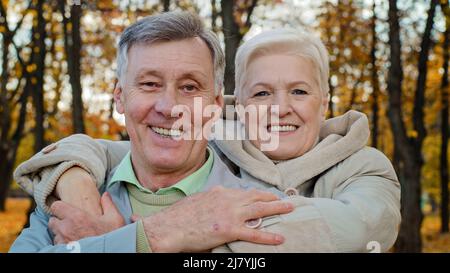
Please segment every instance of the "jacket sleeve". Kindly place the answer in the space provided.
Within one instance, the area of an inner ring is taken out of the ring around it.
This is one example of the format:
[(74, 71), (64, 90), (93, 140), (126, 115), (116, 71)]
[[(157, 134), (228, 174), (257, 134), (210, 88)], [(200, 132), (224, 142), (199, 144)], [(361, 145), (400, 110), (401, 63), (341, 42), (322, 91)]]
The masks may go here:
[(23, 230), (11, 247), (9, 252), (14, 253), (34, 253), (38, 252), (79, 253), (136, 253), (136, 223), (127, 225), (121, 228), (99, 236), (89, 237), (67, 244), (63, 244), (53, 245), (53, 237), (48, 228), (49, 215), (43, 212), (41, 208), (37, 208), (30, 216), (30, 227)]
[(49, 213), (50, 199), (60, 176), (67, 170), (74, 166), (79, 166), (88, 172), (92, 177), (98, 188), (104, 183), (106, 176), (121, 160), (129, 150), (129, 142), (125, 141), (113, 141), (94, 139), (86, 135), (79, 134), (75, 134), (59, 141), (48, 146), (28, 160), (19, 165), (14, 172), (14, 179), (24, 190), (34, 197), (37, 204), (42, 207), (45, 212)]
[(385, 252), (389, 250), (396, 240), (401, 219), (400, 210), (400, 186), (392, 166), (387, 158), (380, 152), (371, 150), (369, 154), (365, 152), (358, 153), (331, 169), (324, 177), (320, 178), (316, 184), (313, 197), (294, 196), (288, 197), (289, 201), (293, 202), (296, 208), (292, 213), (265, 218), (260, 228), (267, 231), (282, 234), (285, 238), (285, 242), (278, 246), (261, 245), (239, 241), (229, 243), (228, 247), (234, 252)]

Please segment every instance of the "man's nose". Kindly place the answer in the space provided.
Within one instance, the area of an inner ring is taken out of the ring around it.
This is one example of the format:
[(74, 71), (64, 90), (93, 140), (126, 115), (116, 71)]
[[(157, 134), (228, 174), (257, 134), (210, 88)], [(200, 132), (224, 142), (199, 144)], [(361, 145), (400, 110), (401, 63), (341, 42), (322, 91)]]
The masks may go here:
[[(163, 89), (163, 91), (158, 98), (156, 102), (154, 107), (155, 111), (162, 115), (166, 118), (172, 118), (172, 111), (175, 107), (177, 104), (176, 90), (173, 86), (168, 86)], [(174, 117), (178, 117), (178, 114), (177, 116)]]

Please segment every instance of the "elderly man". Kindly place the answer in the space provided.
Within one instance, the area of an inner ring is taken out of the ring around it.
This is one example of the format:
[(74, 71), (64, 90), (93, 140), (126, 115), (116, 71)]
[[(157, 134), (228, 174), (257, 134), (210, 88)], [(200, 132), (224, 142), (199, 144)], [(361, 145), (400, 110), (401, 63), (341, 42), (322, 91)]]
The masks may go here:
[[(220, 92), (223, 79), (224, 57), (217, 39), (212, 33), (204, 29), (201, 20), (193, 14), (181, 12), (173, 12), (145, 18), (127, 28), (121, 36), (118, 51), (118, 73), (119, 83), (113, 93), (118, 112), (125, 115), (126, 128), (130, 138), (131, 150), (118, 166), (108, 176), (101, 201), (103, 208), (102, 216), (97, 218), (84, 213), (58, 200), (51, 207), (51, 214), (38, 207), (31, 217), (30, 227), (24, 230), (12, 246), (10, 252), (65, 252), (73, 250), (74, 244), (65, 245), (62, 230), (66, 224), (85, 237), (76, 243), (76, 249), (82, 252), (178, 252), (203, 251), (237, 240), (276, 245), (283, 242), (283, 236), (252, 228), (247, 223), (253, 219), (290, 212), (293, 208), (292, 204), (280, 201), (275, 191), (242, 190), (240, 180), (234, 176), (213, 149), (209, 148), (205, 138), (185, 139), (174, 139), (187, 131), (185, 127), (174, 130), (173, 126), (186, 112), (173, 116), (172, 110), (177, 105), (182, 105), (194, 113), (194, 98), (201, 98), (203, 108), (213, 105), (222, 107), (223, 98)], [(84, 222), (63, 221), (67, 214), (78, 215)], [(200, 126), (204, 126), (212, 120), (203, 117)], [(199, 124), (192, 119), (191, 134)], [(41, 153), (51, 153), (55, 146), (50, 146)], [(147, 216), (139, 219), (132, 214)]]

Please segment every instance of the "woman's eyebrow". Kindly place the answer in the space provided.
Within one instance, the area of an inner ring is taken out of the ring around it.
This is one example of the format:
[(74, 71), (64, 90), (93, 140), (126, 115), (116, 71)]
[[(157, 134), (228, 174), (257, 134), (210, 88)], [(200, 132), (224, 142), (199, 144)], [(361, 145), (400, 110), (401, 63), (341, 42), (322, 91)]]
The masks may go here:
[(254, 83), (249, 87), (252, 88), (257, 86), (261, 86), (266, 88), (270, 88), (272, 85), (268, 83), (264, 82), (260, 82), (262, 81)]
[(312, 88), (312, 87), (308, 82), (301, 80), (297, 81), (295, 81), (290, 83), (289, 86), (304, 85), (308, 86), (308, 88)]

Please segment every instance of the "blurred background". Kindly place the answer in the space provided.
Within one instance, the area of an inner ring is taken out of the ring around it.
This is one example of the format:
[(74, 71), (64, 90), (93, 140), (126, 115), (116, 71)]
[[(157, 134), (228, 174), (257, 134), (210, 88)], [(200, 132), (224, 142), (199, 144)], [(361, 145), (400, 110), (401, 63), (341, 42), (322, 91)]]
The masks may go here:
[(218, 34), (226, 53), (225, 93), (232, 94), (234, 87), (234, 57), (239, 44), (262, 31), (283, 26), (310, 30), (320, 36), (328, 48), (331, 58), (331, 76), (329, 81), (331, 92), (328, 117), (340, 115), (351, 109), (362, 111), (369, 117), (371, 129), (370, 145), (382, 150), (393, 162), (402, 185), (402, 223), (398, 239), (392, 252), (450, 252), (448, 183), (449, 95), (449, 73), (450, 5), (448, 0), (337, 0), (333, 1), (269, 0), (100, 0), (0, 0), (0, 252), (7, 252), (10, 245), (27, 222), (28, 215), (35, 205), (12, 179), (12, 173), (16, 166), (50, 143), (74, 133), (85, 133), (97, 138), (127, 139), (122, 117), (114, 112), (112, 93), (115, 83), (115, 46), (124, 28), (144, 16), (171, 10), (189, 10), (200, 14), (208, 27)]

